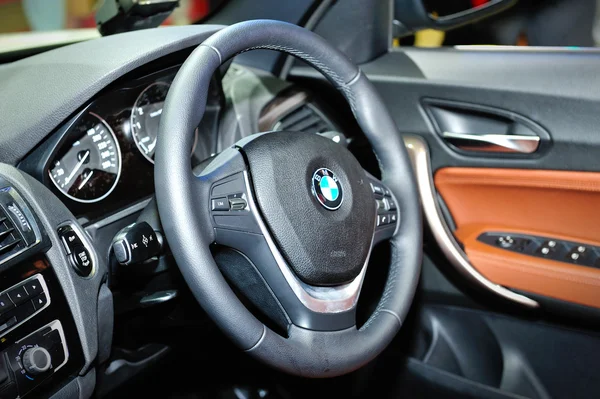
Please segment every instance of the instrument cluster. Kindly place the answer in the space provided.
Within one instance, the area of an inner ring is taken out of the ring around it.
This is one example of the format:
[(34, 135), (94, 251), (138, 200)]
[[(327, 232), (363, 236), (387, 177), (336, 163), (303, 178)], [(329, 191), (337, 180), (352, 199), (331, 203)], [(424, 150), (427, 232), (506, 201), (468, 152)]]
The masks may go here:
[[(154, 155), (163, 107), (168, 91), (177, 71), (176, 67), (114, 85), (89, 104), (57, 132), (43, 172), (42, 181), (59, 195), (76, 216), (84, 216), (90, 221), (154, 193), (153, 174)], [(196, 130), (189, 133), (195, 135), (191, 158), (192, 166), (209, 157), (215, 152), (219, 109), (222, 102), (220, 85), (215, 78), (205, 117)]]

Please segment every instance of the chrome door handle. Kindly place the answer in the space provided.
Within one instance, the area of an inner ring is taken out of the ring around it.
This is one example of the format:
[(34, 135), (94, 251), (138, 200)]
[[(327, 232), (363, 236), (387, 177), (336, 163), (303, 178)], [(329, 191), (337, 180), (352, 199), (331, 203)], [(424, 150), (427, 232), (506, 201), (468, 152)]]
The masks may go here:
[(479, 152), (512, 153), (518, 153), (529, 154), (534, 152), (538, 149), (540, 142), (540, 136), (486, 134), (470, 134), (447, 132), (443, 132), (442, 135), (445, 140), (461, 150)]

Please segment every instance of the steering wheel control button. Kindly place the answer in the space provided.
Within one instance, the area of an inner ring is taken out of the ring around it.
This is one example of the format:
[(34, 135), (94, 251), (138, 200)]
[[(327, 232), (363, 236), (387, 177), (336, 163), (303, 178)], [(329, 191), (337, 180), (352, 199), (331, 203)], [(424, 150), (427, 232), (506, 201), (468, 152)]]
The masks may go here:
[(245, 210), (247, 207), (247, 203), (245, 199), (241, 198), (230, 198), (229, 201), (230, 209), (233, 211), (238, 211)]
[[(211, 190), (211, 219), (215, 228), (222, 228), (228, 231), (241, 231), (251, 233), (260, 233), (261, 231), (251, 210), (251, 205), (247, 192), (248, 188), (243, 173), (239, 172), (238, 173), (228, 176), (213, 183)], [(219, 239), (224, 240), (224, 230), (220, 230)], [(219, 202), (225, 198), (225, 206), (221, 207)]]
[(122, 229), (114, 238), (112, 246), (113, 252), (118, 262), (123, 265), (138, 264), (144, 262), (160, 255), (162, 250), (162, 245), (157, 232), (146, 222), (135, 223)]
[(395, 210), (397, 209), (395, 201), (391, 198), (385, 198), (384, 200), (386, 203), (386, 208), (389, 210)]
[(385, 201), (376, 199), (377, 208), (378, 212), (385, 211), (387, 209)]
[(26, 350), (22, 356), (22, 361), (24, 368), (28, 374), (33, 375), (38, 375), (43, 373), (49, 370), (52, 364), (52, 359), (50, 354), (47, 349), (38, 346)]
[(88, 250), (84, 246), (80, 246), (73, 249), (71, 256), (71, 262), (76, 272), (82, 276), (86, 277), (90, 275), (92, 270), (92, 259), (90, 254)]
[(390, 223), (396, 223), (397, 221), (397, 214), (395, 213), (391, 213), (389, 216)]
[(375, 195), (383, 197), (385, 193), (385, 192), (384, 188), (376, 184), (371, 183), (372, 190)]
[(381, 215), (377, 215), (377, 227), (386, 225), (390, 223), (390, 218), (388, 214), (379, 214)]
[(314, 196), (323, 207), (329, 210), (335, 210), (339, 209), (343, 201), (343, 191), (341, 183), (331, 169), (323, 168), (319, 168), (314, 173), (312, 177), (312, 186), (311, 190)]
[(227, 198), (223, 197), (219, 198), (216, 198), (212, 199), (211, 208), (214, 211), (229, 211), (230, 209), (230, 204)]

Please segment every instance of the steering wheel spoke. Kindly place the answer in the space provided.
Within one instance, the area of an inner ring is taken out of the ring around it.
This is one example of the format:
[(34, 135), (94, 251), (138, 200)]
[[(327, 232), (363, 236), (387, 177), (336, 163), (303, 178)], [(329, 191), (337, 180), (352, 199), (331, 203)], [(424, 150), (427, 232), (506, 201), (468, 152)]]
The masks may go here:
[[(243, 254), (252, 264), (260, 274), (269, 291), (280, 305), (291, 323), (299, 327), (315, 330), (323, 330), (327, 331), (345, 329), (355, 325), (355, 309), (366, 268), (366, 263), (358, 276), (350, 283), (333, 286), (316, 286), (307, 284), (297, 277), (280, 251), (262, 216), (255, 198), (248, 171), (244, 169), (239, 170), (226, 167), (231, 174), (205, 183), (203, 176), (214, 175), (216, 168), (209, 166), (200, 175), (199, 184), (210, 184), (210, 203), (208, 207), (214, 232), (214, 243), (233, 249)], [(224, 162), (217, 157), (215, 161), (222, 167)], [(231, 153), (226, 159), (232, 160), (236, 157)]]

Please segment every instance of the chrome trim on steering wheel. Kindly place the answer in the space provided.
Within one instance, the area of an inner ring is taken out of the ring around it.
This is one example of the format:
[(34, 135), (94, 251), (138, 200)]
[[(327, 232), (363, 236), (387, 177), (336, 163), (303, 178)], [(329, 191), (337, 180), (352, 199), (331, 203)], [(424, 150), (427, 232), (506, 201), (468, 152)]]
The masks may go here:
[(363, 282), (371, 252), (375, 233), (371, 236), (371, 245), (364, 264), (358, 276), (352, 282), (342, 285), (329, 287), (325, 286), (314, 286), (306, 284), (299, 279), (289, 267), (277, 247), (261, 217), (254, 199), (247, 171), (243, 171), (243, 175), (249, 199), (248, 203), (251, 211), (254, 216), (262, 234), (267, 242), (268, 247), (285, 279), (296, 296), (307, 308), (314, 312), (321, 313), (340, 313), (353, 309), (356, 305)]
[(406, 135), (404, 139), (405, 145), (410, 157), (416, 177), (418, 187), (424, 213), (435, 239), (442, 251), (456, 270), (473, 283), (483, 289), (503, 298), (527, 307), (534, 308), (540, 307), (537, 302), (523, 295), (518, 294), (504, 287), (490, 281), (476, 270), (469, 262), (467, 256), (458, 244), (443, 217), (436, 197), (436, 193), (432, 178), (429, 153), (427, 145), (422, 137)]

